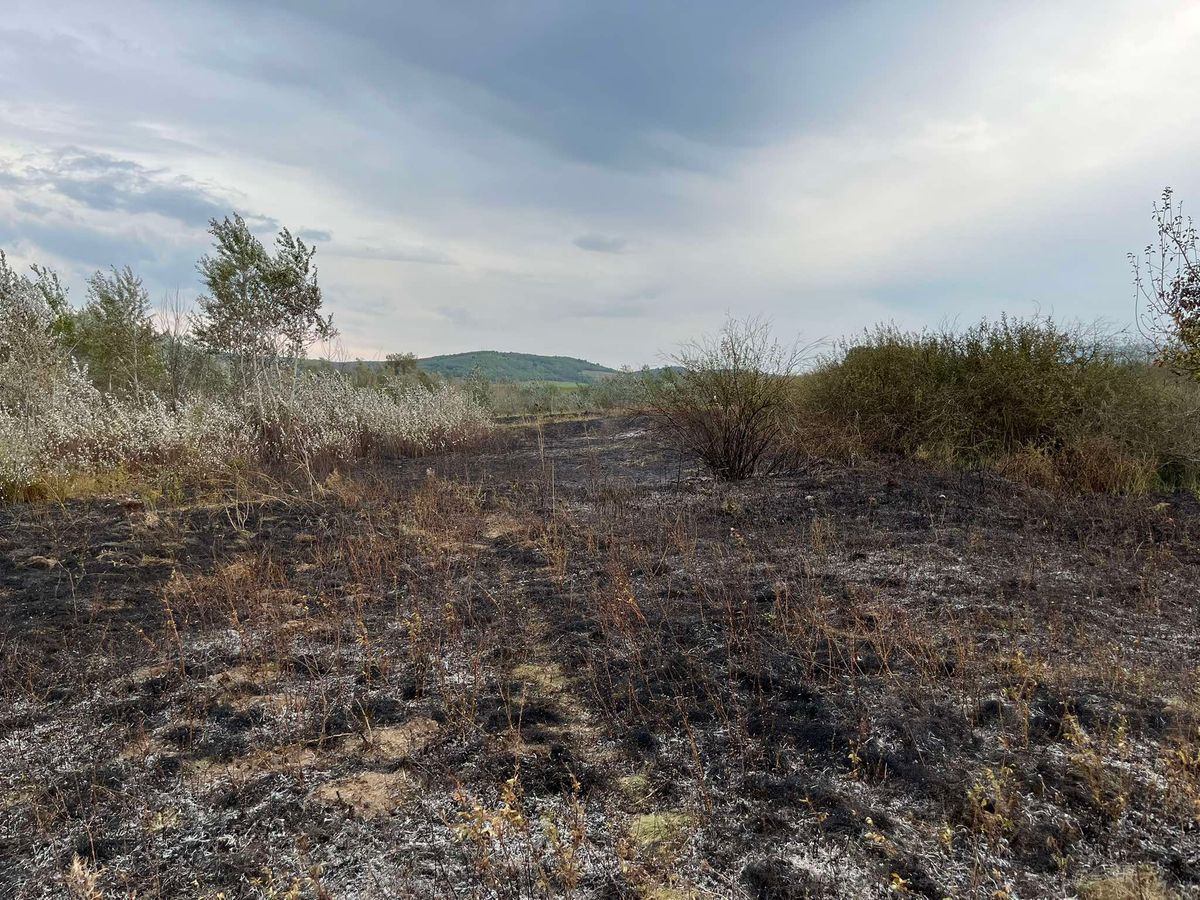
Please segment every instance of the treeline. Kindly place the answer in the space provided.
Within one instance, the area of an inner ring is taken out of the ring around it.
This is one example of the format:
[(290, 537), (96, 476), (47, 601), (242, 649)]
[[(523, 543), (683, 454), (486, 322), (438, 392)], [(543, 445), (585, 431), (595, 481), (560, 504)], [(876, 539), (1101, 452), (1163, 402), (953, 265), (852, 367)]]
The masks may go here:
[(88, 280), (83, 306), (72, 307), (59, 277), (49, 269), (34, 264), (31, 277), (15, 271), (0, 250), (0, 388), (9, 407), (31, 399), (21, 394), (22, 373), (45, 380), (69, 360), (78, 365), (95, 387), (122, 398), (152, 393), (175, 402), (188, 393), (256, 390), (288, 368), (297, 366), (314, 342), (335, 336), (330, 317), (321, 315), (321, 293), (313, 260), (315, 249), (283, 228), (277, 237), (274, 252), (267, 249), (239, 215), (209, 223), (215, 247), (197, 263), (204, 290), (193, 313), (176, 297), (156, 309), (141, 278), (127, 266), (94, 273)]

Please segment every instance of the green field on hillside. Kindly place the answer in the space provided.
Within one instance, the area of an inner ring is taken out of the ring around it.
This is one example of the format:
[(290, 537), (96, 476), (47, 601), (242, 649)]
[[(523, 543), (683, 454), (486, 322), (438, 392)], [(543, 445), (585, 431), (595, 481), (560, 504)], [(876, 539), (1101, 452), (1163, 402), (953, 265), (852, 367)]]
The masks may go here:
[(423, 371), (449, 378), (466, 378), (476, 367), (487, 380), (495, 382), (516, 382), (535, 381), (571, 384), (590, 383), (615, 370), (586, 360), (563, 356), (546, 356), (533, 354), (491, 351), (477, 351), (465, 353), (434, 356), (420, 359), (418, 365)]

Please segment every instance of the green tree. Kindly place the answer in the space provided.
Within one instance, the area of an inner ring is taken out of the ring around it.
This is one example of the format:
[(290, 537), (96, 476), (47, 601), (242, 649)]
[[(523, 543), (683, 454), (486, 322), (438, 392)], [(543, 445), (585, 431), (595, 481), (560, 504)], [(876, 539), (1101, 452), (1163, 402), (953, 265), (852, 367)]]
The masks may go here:
[(313, 260), (315, 249), (283, 228), (276, 237), (274, 254), (268, 251), (238, 214), (229, 219), (211, 220), (209, 231), (214, 240), (214, 253), (203, 256), (197, 266), (208, 293), (198, 299), (199, 310), (194, 325), (194, 337), (210, 350), (230, 357), (243, 390), (264, 391), (264, 380), (279, 374), (289, 362), (294, 381), (301, 360), (314, 343), (332, 338), (336, 333), (330, 317), (321, 315), (321, 293)]
[(140, 278), (128, 267), (119, 270), (113, 267), (108, 275), (98, 271), (88, 280), (87, 303), (77, 322), (77, 351), (87, 362), (93, 381), (101, 388), (125, 394), (137, 394), (149, 384), (157, 381), (163, 370), (162, 350), (152, 319), (149, 295)]
[(405, 353), (388, 353), (385, 358), (385, 365), (390, 373), (394, 376), (411, 375), (416, 373), (418, 369), (418, 360), (413, 352)]
[(177, 289), (173, 294), (165, 296), (158, 310), (157, 356), (162, 368), (158, 389), (174, 409), (185, 396), (191, 393), (222, 393), (227, 387), (227, 370), (218, 359), (194, 339), (191, 333), (192, 315)]

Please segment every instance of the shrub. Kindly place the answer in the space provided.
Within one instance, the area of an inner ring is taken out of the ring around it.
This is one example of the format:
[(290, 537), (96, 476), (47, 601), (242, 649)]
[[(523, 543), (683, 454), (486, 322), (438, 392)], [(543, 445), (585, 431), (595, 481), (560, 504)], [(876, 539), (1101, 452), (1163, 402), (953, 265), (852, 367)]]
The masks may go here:
[(48, 484), (86, 474), (107, 472), (119, 469), (169, 469), (200, 474), (228, 467), (231, 461), (249, 456), (255, 436), (236, 407), (213, 399), (191, 398), (170, 407), (153, 395), (127, 400), (99, 391), (80, 368), (74, 366), (52, 383), (37, 404), (18, 409), (0, 406), (0, 500), (21, 500), (45, 494)]
[(64, 322), (68, 321), (65, 292), (55, 275), (44, 269), (34, 269), (34, 278), (19, 274), (10, 267), (4, 252), (0, 250), (0, 404), (12, 408), (22, 408), (37, 401), (66, 371), (69, 357), (63, 338)]
[(330, 317), (321, 315), (322, 296), (313, 260), (316, 250), (284, 228), (276, 238), (274, 255), (267, 250), (240, 215), (210, 221), (209, 233), (214, 237), (214, 252), (201, 258), (197, 266), (208, 292), (198, 299), (199, 310), (194, 323), (194, 337), (212, 352), (228, 356), (245, 391), (262, 386), (261, 376), (269, 370), (291, 368), (294, 375), (311, 344), (336, 336)]
[(300, 377), (291, 389), (236, 398), (190, 397), (169, 405), (154, 395), (125, 399), (99, 391), (79, 368), (73, 368), (54, 384), (36, 407), (0, 409), (0, 500), (20, 500), (45, 494), (49, 484), (81, 475), (123, 470), (181, 474), (199, 479), (240, 465), (299, 466), (310, 472), (355, 457), (417, 455), (476, 441), (490, 429), (489, 415), (461, 390), (443, 386), (431, 391), (411, 387), (395, 394), (355, 387), (348, 378), (334, 373)]
[(161, 379), (163, 368), (159, 353), (162, 344), (154, 327), (149, 296), (141, 280), (127, 267), (119, 270), (114, 267), (108, 275), (98, 271), (88, 280), (87, 305), (75, 318), (75, 353), (87, 361), (88, 374), (98, 386), (123, 394), (136, 394)]
[(626, 370), (602, 378), (587, 388), (588, 400), (592, 408), (604, 411), (644, 409), (647, 405), (652, 392), (661, 376), (660, 372), (644, 368), (640, 370)]
[(647, 409), (650, 392), (660, 373), (647, 369), (630, 370), (604, 375), (589, 384), (566, 384), (540, 381), (530, 382), (487, 382), (470, 377), (464, 382), (469, 391), (483, 400), (483, 404), (501, 416), (583, 415)]
[(781, 461), (779, 442), (792, 379), (802, 356), (795, 346), (786, 347), (771, 338), (768, 324), (758, 320), (728, 321), (716, 337), (685, 345), (648, 398), (658, 429), (674, 447), (701, 460), (718, 478), (739, 481), (760, 471), (772, 471)]
[[(240, 216), (209, 223), (216, 248), (197, 265), (208, 290), (192, 323), (178, 299), (163, 311), (164, 331), (155, 329), (142, 281), (128, 268), (91, 277), (86, 310), (73, 314), (57, 275), (35, 266), (32, 277), (15, 274), (0, 250), (0, 501), (45, 495), (54, 482), (131, 470), (202, 476), (242, 464), (291, 465), (308, 473), (352, 457), (420, 454), (476, 440), (491, 428), (488, 411), (466, 391), (401, 372), (411, 358), (397, 357), (394, 372), (368, 388), (336, 372), (302, 372), (301, 363), (310, 345), (335, 334), (330, 318), (323, 316), (312, 248), (283, 228), (270, 254)], [(99, 391), (72, 349), (92, 365)], [(164, 388), (170, 402), (159, 399), (147, 377)], [(210, 389), (206, 397), (188, 393), (188, 388), (203, 385)]]
[(818, 366), (801, 384), (797, 416), (851, 433), (862, 448), (976, 467), (985, 464), (1040, 484), (1125, 492), (1141, 491), (1160, 481), (1176, 484), (1192, 480), (1200, 450), (1200, 392), (1101, 335), (1058, 327), (1051, 319), (999, 319), (959, 332), (907, 333), (888, 327), (877, 329)]
[(248, 414), (252, 418), (261, 452), (273, 461), (326, 459), (339, 460), (361, 457), (413, 456), (459, 446), (477, 439), (491, 429), (489, 414), (462, 389), (443, 384), (430, 390), (402, 384), (393, 391), (356, 387), (349, 378), (332, 372), (300, 378), (294, 389), (294, 397), (278, 395), (264, 408), (252, 407)]

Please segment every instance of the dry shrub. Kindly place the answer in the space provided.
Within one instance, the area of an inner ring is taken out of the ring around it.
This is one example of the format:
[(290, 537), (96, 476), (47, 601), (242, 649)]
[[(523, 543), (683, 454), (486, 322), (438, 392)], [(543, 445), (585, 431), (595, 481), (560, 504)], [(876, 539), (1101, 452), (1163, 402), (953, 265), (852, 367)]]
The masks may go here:
[(1104, 877), (1084, 880), (1078, 885), (1078, 893), (1081, 900), (1174, 900), (1178, 895), (1167, 886), (1153, 867), (1147, 866), (1140, 866)]
[(1131, 448), (1111, 436), (1085, 434), (1064, 447), (1058, 458), (1062, 480), (1070, 488), (1083, 491), (1129, 494), (1143, 493), (1155, 486), (1157, 461), (1154, 455)]
[[(822, 459), (852, 464), (868, 454), (870, 450), (860, 431), (854, 424), (838, 422), (827, 416), (816, 415), (794, 396), (790, 402), (790, 411), (785, 420), (780, 440), (784, 450), (781, 456), (792, 461)], [(793, 393), (802, 394), (802, 387)], [(802, 377), (797, 383), (803, 385)]]
[(0, 405), (0, 502), (34, 499), (59, 492), (54, 487), (118, 472), (169, 473), (190, 479), (207, 479), (248, 467), (299, 467), (309, 473), (330, 471), (338, 462), (361, 457), (414, 456), (478, 442), (492, 430), (489, 414), (460, 389), (449, 386), (405, 389), (392, 393), (355, 386), (348, 378), (337, 374), (302, 376), (292, 385), (274, 385), (245, 397), (193, 397), (170, 405), (153, 395), (125, 399), (97, 390), (82, 371), (76, 368), (65, 371), (38, 403), (18, 410)]
[(1044, 489), (1056, 489), (1063, 485), (1052, 454), (1042, 447), (1021, 447), (997, 457), (994, 467), (1000, 474), (1012, 480), (1020, 481)]
[(650, 406), (660, 432), (675, 448), (702, 461), (719, 479), (740, 480), (776, 468), (785, 457), (780, 445), (794, 377), (802, 355), (798, 347), (782, 345), (771, 337), (768, 324), (760, 320), (729, 321), (716, 336), (688, 344), (672, 359), (673, 365), (651, 392)]

